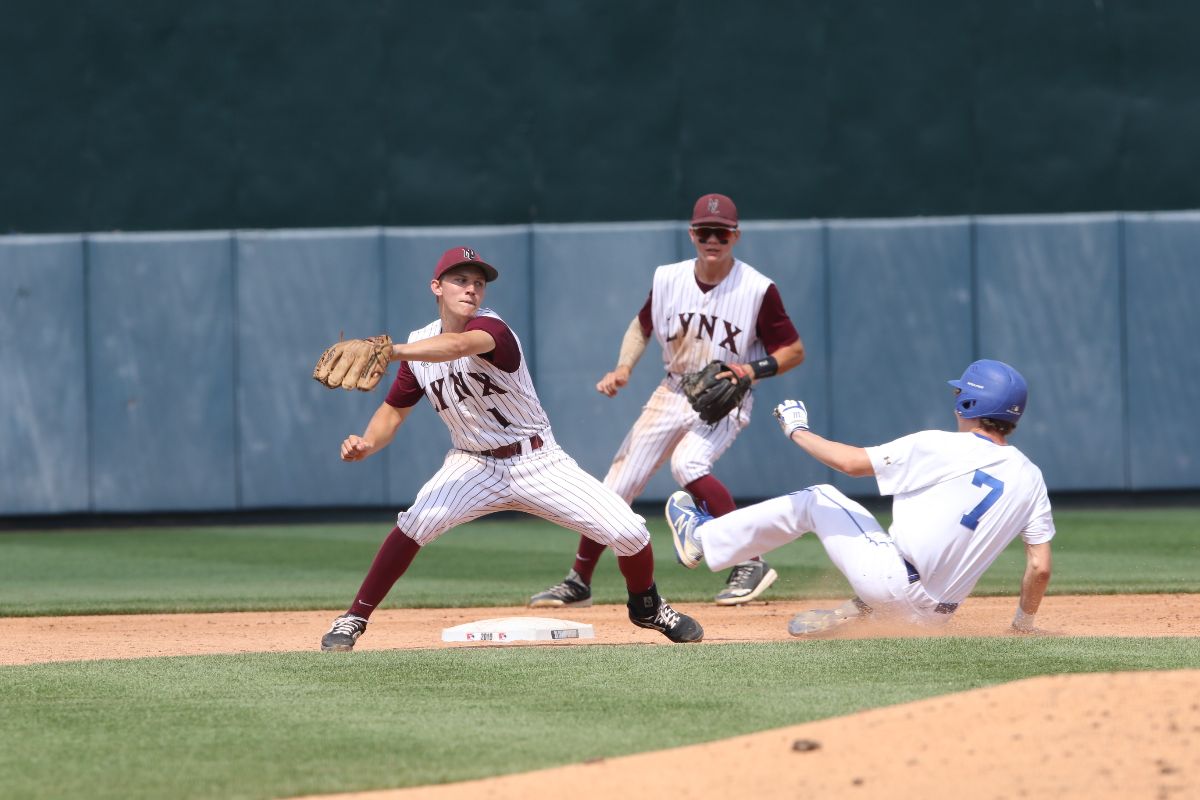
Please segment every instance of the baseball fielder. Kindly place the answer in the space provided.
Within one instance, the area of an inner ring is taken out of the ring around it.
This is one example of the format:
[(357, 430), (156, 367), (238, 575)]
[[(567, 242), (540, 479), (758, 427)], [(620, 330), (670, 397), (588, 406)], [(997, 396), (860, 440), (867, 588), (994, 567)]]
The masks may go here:
[(886, 533), (867, 510), (828, 484), (815, 486), (713, 519), (699, 511), (684, 492), (674, 494), (666, 508), (680, 562), (694, 568), (703, 557), (714, 571), (753, 553), (777, 548), (810, 531), (815, 532), (835, 566), (844, 574), (857, 596), (837, 609), (804, 612), (790, 621), (789, 632), (798, 636), (825, 631), (867, 613), (885, 613), (913, 623), (945, 622), (968, 596), (979, 578), (1018, 534), (1024, 539), (1027, 562), (1012, 630), (1033, 633), (1035, 617), (1051, 575), (1051, 539), (1056, 531), (1041, 470), (1007, 440), (1026, 408), (1027, 390), (1023, 376), (1002, 361), (982, 360), (970, 364), (959, 380), (948, 381), (956, 393), (957, 432), (923, 431), (874, 447), (860, 448), (828, 440), (810, 431), (804, 403), (788, 400), (774, 410), (788, 438), (820, 462), (854, 477), (875, 475), (881, 495), (893, 495), (893, 525)]
[[(666, 375), (645, 406), (618, 451), (603, 482), (629, 503), (641, 494), (652, 475), (669, 457), (674, 481), (694, 495), (713, 517), (726, 514), (736, 507), (728, 490), (712, 473), (713, 465), (750, 421), (753, 396), (747, 396), (741, 407), (712, 426), (701, 421), (681, 390), (681, 377), (719, 359), (741, 376), (755, 380), (788, 371), (804, 360), (804, 346), (785, 310), (778, 290), (771, 280), (733, 256), (733, 247), (740, 238), (737, 209), (727, 196), (708, 193), (695, 202), (689, 234), (696, 249), (696, 258), (656, 268), (649, 298), (624, 335), (616, 368), (599, 380), (596, 390), (612, 398), (625, 386), (652, 333), (661, 346)], [(605, 544), (587, 536), (580, 538), (575, 563), (563, 582), (531, 597), (531, 607), (590, 606), (590, 580)], [(733, 605), (752, 601), (776, 579), (777, 573), (751, 553), (731, 571), (726, 589), (717, 596), (717, 604)]]
[(482, 306), (487, 284), (499, 277), (496, 269), (468, 247), (453, 247), (441, 255), (429, 287), (438, 300), (439, 318), (409, 335), (408, 343), (391, 345), (391, 359), (402, 362), (390, 390), (361, 436), (349, 435), (341, 445), (341, 459), (355, 462), (386, 448), (417, 402), (426, 397), (449, 430), (452, 446), (440, 470), (424, 485), (411, 507), (397, 516), (397, 524), (385, 540), (348, 612), (338, 617), (320, 643), (324, 651), (351, 651), (373, 612), (422, 547), (457, 525), (500, 510), (523, 510), (614, 548), (629, 591), (629, 616), (634, 625), (659, 631), (673, 642), (701, 641), (704, 631), (695, 620), (674, 610), (658, 595), (653, 576), (653, 557), (646, 523), (617, 494), (583, 471), (555, 442), (547, 415), (541, 407), (518, 338), (499, 316)]

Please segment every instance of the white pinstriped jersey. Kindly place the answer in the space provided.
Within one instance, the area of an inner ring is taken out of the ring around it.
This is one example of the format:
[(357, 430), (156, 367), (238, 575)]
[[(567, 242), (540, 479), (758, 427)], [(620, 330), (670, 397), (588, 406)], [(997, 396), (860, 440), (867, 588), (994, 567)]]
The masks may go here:
[[(512, 510), (533, 514), (611, 547), (621, 556), (631, 556), (643, 550), (650, 541), (644, 521), (615, 492), (587, 473), (555, 442), (546, 413), (540, 404), (518, 339), (509, 328), (521, 359), (513, 373), (500, 369), (483, 357), (471, 356), (444, 363), (406, 362), (413, 377), (449, 429), (454, 447), (436, 474), (422, 488), (411, 506), (397, 515), (397, 526), (418, 544), (425, 546), (453, 527), (494, 512)], [(440, 320), (410, 334), (409, 343), (441, 334)], [(490, 457), (483, 452), (521, 441), (521, 451), (504, 458)], [(480, 309), (478, 315), (504, 322), (490, 309)], [(540, 447), (529, 441), (536, 434), (542, 439)]]
[(773, 281), (736, 258), (729, 274), (718, 284), (705, 293), (696, 282), (694, 258), (656, 268), (650, 299), (651, 324), (662, 351), (667, 374), (620, 445), (604, 481), (628, 502), (639, 496), (656, 470), (669, 456), (673, 478), (681, 487), (711, 473), (713, 465), (749, 423), (754, 397), (750, 393), (738, 408), (714, 426), (701, 422), (682, 392), (679, 376), (703, 368), (709, 361), (744, 362), (763, 358), (767, 352), (758, 337), (757, 325), (764, 298)]
[[(546, 432), (551, 424), (538, 398), (522, 349), (520, 365), (514, 373), (505, 372), (479, 356), (469, 356), (448, 362), (436, 363), (409, 361), (409, 367), (439, 416), (448, 427), (454, 448), (474, 452), (491, 450)], [(442, 333), (441, 320), (437, 320), (409, 334), (408, 343), (427, 339)], [(478, 314), (503, 321), (496, 313), (484, 307)]]
[(668, 372), (679, 375), (698, 370), (714, 359), (730, 362), (746, 362), (764, 358), (767, 352), (757, 337), (756, 326), (765, 293), (772, 284), (771, 280), (746, 263), (736, 259), (729, 275), (708, 292), (702, 291), (695, 280), (695, 258), (658, 267), (654, 275), (651, 310), (654, 333), (662, 348), (664, 364)]

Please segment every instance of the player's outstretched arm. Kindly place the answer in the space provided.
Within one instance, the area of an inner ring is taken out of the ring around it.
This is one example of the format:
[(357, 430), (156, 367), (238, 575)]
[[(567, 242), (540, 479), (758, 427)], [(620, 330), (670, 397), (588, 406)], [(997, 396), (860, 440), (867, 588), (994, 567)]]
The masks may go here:
[(780, 424), (782, 430), (793, 442), (810, 455), (827, 466), (853, 477), (862, 477), (875, 474), (866, 449), (829, 440), (814, 433), (809, 429), (807, 408), (802, 401), (788, 400), (776, 407), (773, 412)]
[(596, 385), (597, 391), (609, 397), (615, 396), (619, 390), (627, 384), (633, 368), (640, 359), (646, 348), (649, 338), (643, 331), (639, 320), (636, 316), (631, 322), (623, 338), (618, 358), (618, 363), (615, 369), (607, 373)]
[(420, 361), (435, 363), (451, 361), (467, 356), (478, 355), (490, 352), (497, 347), (492, 335), (482, 330), (470, 330), (460, 333), (444, 333), (415, 342), (403, 344), (394, 344), (392, 348), (391, 360)]
[(1022, 580), (1020, 602), (1012, 624), (1012, 630), (1023, 633), (1036, 633), (1035, 617), (1050, 581), (1052, 570), (1051, 546), (1049, 542), (1035, 544), (1026, 544), (1026, 567)]
[(362, 436), (351, 434), (341, 444), (341, 457), (343, 461), (359, 461), (389, 445), (400, 427), (413, 408), (397, 408), (384, 401), (375, 412)]

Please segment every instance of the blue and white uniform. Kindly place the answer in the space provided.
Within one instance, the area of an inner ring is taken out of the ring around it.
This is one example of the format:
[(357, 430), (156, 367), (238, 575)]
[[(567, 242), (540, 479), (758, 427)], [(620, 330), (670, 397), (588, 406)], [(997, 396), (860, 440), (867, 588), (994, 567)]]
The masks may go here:
[(699, 530), (707, 563), (714, 572), (788, 543), (810, 531), (815, 532), (835, 566), (845, 575), (858, 597), (878, 611), (894, 613), (913, 622), (944, 621), (969, 594), (983, 573), (1018, 535), (1029, 545), (1050, 542), (1055, 531), (1047, 490), (1040, 470), (1016, 446), (999, 445), (976, 433), (955, 433), (931, 430), (913, 434), (867, 449), (881, 495), (893, 495), (893, 524), (886, 532), (864, 507), (832, 486), (819, 485), (744, 508), (705, 523)]

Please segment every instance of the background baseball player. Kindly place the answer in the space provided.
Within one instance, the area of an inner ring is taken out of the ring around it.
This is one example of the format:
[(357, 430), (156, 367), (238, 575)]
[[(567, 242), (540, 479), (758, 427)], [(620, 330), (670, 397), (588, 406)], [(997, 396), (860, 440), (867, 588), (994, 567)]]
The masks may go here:
[[(449, 430), (453, 446), (439, 471), (423, 486), (411, 507), (397, 516), (397, 525), (385, 539), (347, 613), (337, 618), (321, 643), (322, 650), (349, 651), (366, 628), (369, 617), (421, 549), (454, 526), (500, 510), (521, 510), (578, 532), (616, 550), (629, 593), (629, 617), (635, 625), (660, 631), (673, 642), (701, 641), (703, 630), (694, 619), (676, 612), (658, 595), (653, 578), (653, 556), (645, 523), (623, 499), (581, 469), (555, 442), (550, 424), (536, 394), (519, 341), (509, 327), (493, 312), (481, 307), (487, 284), (498, 277), (496, 269), (468, 247), (447, 249), (436, 266), (430, 286), (438, 301), (439, 319), (410, 334), (407, 344), (391, 345), (387, 358), (402, 361), (387, 397), (374, 414), (362, 436), (349, 435), (341, 445), (342, 460), (358, 461), (387, 447), (417, 401), (426, 396)], [(317, 370), (339, 376), (325, 385), (338, 385), (347, 369), (330, 368), (324, 355)]]
[[(724, 515), (736, 507), (730, 492), (712, 473), (713, 465), (750, 421), (753, 396), (747, 396), (741, 407), (712, 426), (700, 420), (681, 389), (681, 377), (717, 359), (726, 363), (741, 377), (755, 380), (785, 372), (804, 361), (804, 346), (783, 306), (781, 295), (772, 281), (732, 254), (739, 237), (737, 208), (727, 196), (709, 193), (696, 200), (689, 235), (696, 249), (696, 258), (656, 268), (649, 298), (624, 335), (616, 368), (599, 380), (596, 390), (612, 398), (625, 386), (652, 333), (661, 345), (666, 376), (655, 390), (615, 456), (603, 483), (630, 503), (639, 496), (654, 473), (670, 457), (672, 476), (714, 516)], [(590, 581), (605, 544), (585, 536), (580, 539), (574, 564), (563, 582), (531, 597), (531, 607), (583, 606), (591, 603)], [(775, 571), (751, 553), (730, 572), (726, 588), (715, 598), (718, 604), (731, 605), (752, 601), (777, 578)]]
[(680, 562), (694, 568), (703, 557), (714, 571), (751, 553), (767, 552), (814, 530), (834, 564), (845, 576), (858, 596), (837, 609), (805, 612), (792, 620), (788, 628), (794, 636), (820, 632), (868, 612), (887, 612), (909, 622), (945, 621), (968, 596), (980, 576), (1018, 534), (1024, 539), (1027, 562), (1012, 628), (1029, 633), (1051, 575), (1051, 542), (1055, 529), (1041, 470), (1007, 440), (1026, 408), (1027, 389), (1023, 376), (1004, 362), (983, 359), (970, 365), (959, 380), (948, 381), (955, 389), (958, 432), (922, 431), (876, 447), (859, 448), (825, 439), (810, 431), (804, 403), (787, 400), (774, 411), (789, 438), (821, 463), (852, 476), (875, 475), (881, 495), (893, 495), (893, 524), (887, 533), (867, 510), (830, 485), (819, 485), (751, 506), (713, 520), (697, 509), (685, 492), (675, 493), (666, 509)]

